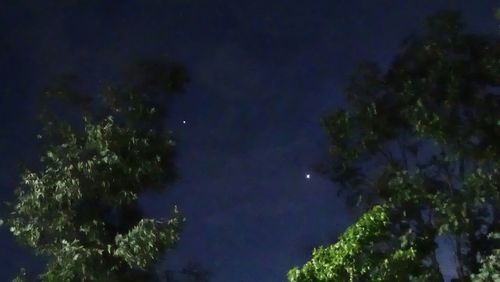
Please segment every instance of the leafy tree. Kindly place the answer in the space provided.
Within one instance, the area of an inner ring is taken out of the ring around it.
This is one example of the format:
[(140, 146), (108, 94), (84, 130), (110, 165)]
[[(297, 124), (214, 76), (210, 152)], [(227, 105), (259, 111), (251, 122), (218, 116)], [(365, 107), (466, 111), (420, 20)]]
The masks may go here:
[[(11, 232), (21, 243), (34, 249), (35, 253), (48, 258), (47, 270), (39, 277), (44, 281), (147, 281), (155, 279), (154, 265), (162, 256), (165, 250), (173, 247), (179, 238), (179, 233), (184, 220), (175, 207), (170, 218), (159, 220), (144, 218), (138, 200), (139, 196), (146, 191), (162, 191), (176, 180), (176, 171), (174, 163), (174, 143), (172, 135), (164, 133), (161, 125), (165, 112), (165, 104), (173, 93), (181, 92), (186, 79), (183, 69), (178, 66), (146, 60), (133, 65), (140, 74), (136, 79), (128, 79), (125, 85), (107, 89), (102, 96), (90, 96), (70, 91), (68, 85), (57, 85), (48, 89), (43, 103), (47, 109), (43, 114), (45, 128), (39, 138), (46, 141), (38, 170), (24, 170), (10, 218), (7, 222)], [(82, 111), (68, 110), (70, 105), (74, 105)]]
[(393, 281), (404, 281), (412, 274), (412, 281), (429, 281), (441, 276), (439, 272), (431, 266), (427, 266), (418, 262), (418, 253), (422, 249), (416, 236), (410, 232), (397, 236), (390, 232), (391, 212), (387, 206), (377, 205), (366, 213), (339, 238), (338, 242), (330, 246), (314, 250), (312, 260), (306, 263), (301, 270), (296, 268), (291, 270), (288, 275), (289, 281)]
[[(330, 160), (318, 168), (340, 186), (348, 202), (365, 211), (377, 204), (384, 204), (391, 212), (388, 224), (367, 223), (364, 216), (328, 251), (315, 252), (313, 259), (301, 270), (293, 270), (289, 276), (292, 281), (340, 281), (324, 275), (332, 270), (333, 262), (342, 261), (346, 254), (338, 250), (344, 244), (361, 245), (355, 258), (363, 257), (362, 263), (348, 266), (354, 268), (353, 281), (365, 281), (359, 275), (368, 275), (384, 265), (378, 253), (374, 253), (362, 239), (346, 237), (348, 233), (358, 229), (368, 238), (378, 239), (372, 232), (389, 232), (394, 238), (410, 232), (416, 241), (415, 253), (404, 258), (413, 260), (412, 270), (417, 270), (398, 277), (400, 267), (386, 268), (391, 279), (382, 281), (408, 281), (424, 275), (427, 267), (437, 271), (439, 267), (435, 254), (435, 236), (442, 235), (453, 238), (459, 281), (470, 281), (471, 274), (479, 272), (482, 257), (490, 258), (499, 241), (486, 235), (500, 230), (500, 174), (498, 169), (500, 126), (500, 39), (496, 36), (469, 34), (464, 31), (460, 15), (452, 11), (442, 11), (428, 18), (425, 32), (405, 40), (398, 54), (386, 71), (369, 62), (361, 65), (346, 90), (350, 107), (325, 117), (324, 124), (330, 139)], [(441, 281), (440, 274), (422, 281)], [(394, 252), (405, 252), (403, 245), (392, 248)], [(309, 272), (310, 268), (323, 269), (323, 272)], [(482, 269), (487, 268), (492, 259), (487, 259)]]
[[(500, 249), (497, 248), (492, 251), (492, 253), (481, 261), (481, 266), (478, 273), (472, 275), (472, 281), (476, 282), (480, 282), (499, 281), (500, 279)], [(500, 239), (500, 234), (496, 233), (491, 235), (491, 237), (496, 237), (496, 239)]]

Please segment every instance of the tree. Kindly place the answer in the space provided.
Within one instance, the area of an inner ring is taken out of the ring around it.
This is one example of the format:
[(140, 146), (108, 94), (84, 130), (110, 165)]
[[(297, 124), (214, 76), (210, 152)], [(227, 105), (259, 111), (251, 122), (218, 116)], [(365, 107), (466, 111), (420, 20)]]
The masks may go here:
[[(181, 92), (186, 79), (184, 70), (180, 66), (147, 60), (132, 65), (140, 74), (135, 79), (128, 79), (125, 85), (108, 89), (99, 97), (68, 91), (68, 85), (57, 85), (48, 89), (43, 103), (47, 109), (43, 113), (45, 128), (39, 138), (46, 141), (38, 170), (24, 170), (10, 217), (7, 222), (11, 232), (21, 243), (34, 249), (35, 254), (48, 257), (47, 270), (39, 277), (44, 281), (147, 281), (155, 279), (154, 265), (162, 256), (165, 250), (173, 247), (179, 238), (179, 233), (184, 220), (175, 206), (170, 218), (159, 220), (144, 218), (138, 200), (141, 194), (147, 191), (162, 191), (174, 182), (177, 174), (174, 163), (174, 142), (171, 134), (165, 134), (161, 125), (165, 112), (165, 104), (173, 94)], [(75, 109), (67, 110), (70, 105), (76, 105), (82, 115), (74, 115)], [(59, 104), (62, 98), (64, 107)], [(60, 120), (68, 117), (68, 121)]]
[[(496, 248), (498, 249), (494, 249), (490, 255), (482, 259), (480, 268), (478, 273), (472, 275), (472, 281), (479, 282), (500, 281), (500, 249)], [(500, 234), (496, 233), (489, 236), (498, 238), (499, 240)]]
[[(390, 210), (389, 222), (374, 229), (378, 232), (387, 232), (398, 238), (410, 232), (418, 244), (413, 257), (413, 269), (424, 270), (427, 266), (434, 270), (440, 269), (435, 254), (436, 236), (443, 235), (454, 239), (458, 281), (469, 281), (472, 274), (479, 271), (483, 257), (489, 257), (498, 247), (498, 240), (486, 235), (500, 230), (500, 174), (497, 168), (500, 154), (500, 113), (497, 109), (500, 105), (500, 41), (497, 36), (467, 34), (464, 30), (460, 15), (452, 11), (442, 11), (428, 18), (425, 33), (410, 37), (404, 41), (399, 53), (385, 72), (374, 63), (363, 63), (352, 77), (351, 83), (346, 90), (349, 103), (348, 109), (337, 111), (323, 120), (330, 139), (330, 160), (319, 167), (327, 176), (340, 185), (341, 190), (350, 204), (356, 204), (361, 211), (369, 210), (372, 206), (382, 204)], [(362, 265), (382, 266), (379, 255), (368, 249), (362, 249), (363, 264), (352, 267), (366, 275), (374, 270), (363, 270)], [(313, 263), (319, 255), (315, 254), (311, 263), (324, 269), (331, 269), (332, 263), (346, 255), (332, 246), (332, 251), (321, 254), (329, 258)], [(293, 270), (289, 275), (296, 281), (338, 281), (327, 277), (313, 275), (305, 279), (307, 265), (301, 270)], [(408, 281), (416, 278), (415, 273), (409, 272), (404, 276), (389, 281)], [(362, 219), (352, 227), (372, 232)], [(348, 240), (349, 244), (361, 244), (356, 237)], [(392, 246), (391, 253), (400, 251), (403, 246)], [(345, 233), (337, 245), (346, 244)], [(440, 275), (436, 275), (428, 281), (440, 281)], [(387, 270), (391, 273), (398, 271), (397, 267)], [(353, 281), (366, 281), (355, 277)]]
[(406, 281), (406, 278), (411, 277), (412, 281), (433, 281), (440, 277), (440, 272), (432, 266), (426, 266), (418, 261), (419, 253), (423, 248), (415, 235), (410, 232), (397, 236), (390, 232), (391, 212), (387, 206), (377, 205), (365, 214), (340, 237), (337, 243), (327, 247), (314, 250), (312, 260), (306, 263), (301, 270), (294, 268), (288, 274), (289, 281), (381, 281)]

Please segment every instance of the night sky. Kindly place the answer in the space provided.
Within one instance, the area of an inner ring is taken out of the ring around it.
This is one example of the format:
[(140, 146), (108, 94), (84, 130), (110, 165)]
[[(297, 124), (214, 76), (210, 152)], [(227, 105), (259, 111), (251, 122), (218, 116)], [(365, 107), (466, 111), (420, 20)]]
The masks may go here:
[[(182, 178), (165, 195), (145, 197), (143, 203), (149, 215), (159, 217), (168, 215), (173, 204), (177, 204), (187, 220), (178, 248), (166, 256), (165, 268), (179, 268), (188, 261), (197, 261), (213, 273), (212, 281), (285, 281), (287, 270), (309, 259), (313, 247), (332, 242), (353, 220), (352, 215), (336, 194), (335, 185), (315, 174), (310, 166), (327, 156), (326, 138), (320, 123), (321, 116), (344, 105), (343, 88), (357, 63), (369, 58), (387, 66), (396, 53), (402, 39), (421, 29), (424, 18), (439, 9), (450, 8), (462, 11), (469, 30), (498, 34), (498, 22), (494, 18), (494, 9), (499, 6), (498, 1), (195, 1), (96, 1), (16, 1), (0, 0), (0, 200), (10, 200), (17, 181), (19, 161), (33, 160), (36, 152), (36, 100), (43, 88), (65, 73), (80, 76), (80, 87), (89, 92), (97, 91), (116, 78), (124, 64), (137, 57), (165, 57), (182, 63), (187, 67), (191, 82), (185, 94), (174, 101), (167, 125), (178, 137), (178, 163)], [(11, 280), (21, 266), (40, 271), (40, 262), (32, 257), (29, 251), (18, 246), (4, 227), (0, 232), (0, 281)]]

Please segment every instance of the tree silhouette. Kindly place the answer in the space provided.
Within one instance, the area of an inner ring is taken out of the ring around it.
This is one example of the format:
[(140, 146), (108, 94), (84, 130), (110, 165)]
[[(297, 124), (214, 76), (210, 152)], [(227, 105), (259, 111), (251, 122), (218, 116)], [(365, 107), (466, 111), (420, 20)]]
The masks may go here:
[[(348, 237), (349, 230), (327, 251), (316, 251), (313, 256), (314, 268), (308, 264), (301, 270), (295, 269), (290, 273), (291, 281), (339, 281), (332, 278), (347, 270), (350, 281), (442, 281), (436, 256), (436, 237), (444, 234), (455, 241), (454, 251), (457, 261), (458, 281), (469, 281), (481, 266), (482, 258), (495, 254), (499, 241), (488, 235), (500, 231), (500, 205), (498, 160), (500, 155), (499, 139), (500, 135), (500, 41), (497, 36), (466, 33), (459, 13), (452, 11), (441, 11), (427, 19), (425, 33), (407, 38), (389, 68), (385, 72), (374, 63), (366, 62), (359, 67), (346, 91), (349, 107), (331, 114), (324, 119), (324, 125), (330, 139), (330, 160), (320, 166), (324, 174), (340, 185), (342, 193), (350, 204), (356, 205), (361, 211), (368, 211), (374, 206), (383, 207), (387, 214), (387, 225), (369, 221), (359, 222), (351, 227), (360, 232), (358, 237)], [(411, 259), (412, 268), (400, 274), (401, 265), (397, 264), (385, 269), (382, 274), (392, 278), (388, 280), (376, 280), (378, 269), (394, 257)], [(382, 255), (371, 247), (380, 244), (380, 238), (366, 232), (388, 233), (387, 248)], [(346, 255), (350, 257), (339, 272), (331, 270), (332, 264)], [(358, 244), (365, 246), (357, 253), (346, 253), (344, 245), (353, 246)], [(374, 241), (359, 242), (365, 236), (375, 236)]]
[(175, 246), (184, 220), (175, 207), (170, 218), (158, 220), (145, 218), (138, 202), (140, 195), (147, 191), (163, 191), (176, 180), (177, 174), (174, 162), (175, 143), (171, 134), (164, 131), (162, 124), (168, 104), (173, 94), (181, 93), (187, 80), (184, 69), (176, 64), (148, 59), (144, 62), (136, 62), (129, 68), (126, 83), (108, 88), (99, 95), (88, 95), (73, 88), (76, 77), (66, 76), (46, 90), (40, 104), (43, 109), (41, 116), (45, 128), (38, 137), (45, 143), (38, 170), (24, 170), (8, 222), (9, 229), (21, 243), (34, 249), (35, 254), (48, 257), (47, 269), (39, 278), (44, 281), (151, 281), (156, 279), (154, 265), (163, 255), (164, 251)]

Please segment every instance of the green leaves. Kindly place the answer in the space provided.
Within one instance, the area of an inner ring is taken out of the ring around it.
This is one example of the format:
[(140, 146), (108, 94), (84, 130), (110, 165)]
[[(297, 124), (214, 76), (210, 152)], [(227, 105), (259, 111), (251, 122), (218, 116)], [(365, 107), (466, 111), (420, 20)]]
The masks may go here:
[(312, 260), (305, 264), (302, 269), (294, 268), (288, 274), (288, 279), (293, 282), (312, 281), (401, 281), (410, 274), (405, 266), (415, 262), (417, 258), (415, 249), (410, 245), (404, 248), (393, 250), (392, 243), (395, 239), (391, 237), (389, 230), (390, 219), (388, 207), (384, 206), (375, 206), (374, 208), (362, 215), (358, 221), (347, 229), (345, 233), (341, 235), (338, 242), (331, 246), (314, 249)]
[(175, 208), (173, 217), (167, 222), (161, 222), (149, 219), (143, 219), (125, 235), (118, 234), (115, 238), (116, 249), (113, 253), (113, 255), (124, 259), (130, 267), (135, 268), (144, 269), (159, 258), (165, 249), (173, 247), (178, 240), (178, 232), (184, 219), (179, 214)]
[(174, 246), (181, 228), (182, 219), (176, 209), (170, 221), (162, 222), (150, 219), (141, 219), (141, 212), (137, 205), (138, 197), (141, 192), (167, 184), (172, 178), (172, 148), (169, 144), (170, 137), (164, 137), (152, 130), (145, 131), (119, 126), (111, 116), (97, 123), (84, 119), (84, 132), (79, 134), (68, 131), (59, 144), (50, 145), (41, 160), (42, 168), (39, 172), (26, 171), (22, 176), (22, 182), (17, 193), (18, 198), (9, 221), (10, 231), (23, 243), (35, 249), (36, 253), (45, 255), (51, 258), (47, 271), (41, 276), (45, 281), (106, 280), (110, 277), (118, 275), (117, 271), (126, 265), (130, 268), (146, 269), (159, 260), (165, 250)]
[(13, 279), (12, 282), (25, 282), (26, 280), (26, 270), (23, 268), (20, 269), (20, 274)]
[(177, 179), (177, 173), (174, 161), (174, 141), (170, 132), (166, 135), (161, 129), (167, 112), (166, 106), (172, 95), (183, 91), (187, 78), (183, 66), (154, 59), (139, 62), (129, 70), (127, 81), (118, 87), (110, 87), (101, 94), (102, 101), (93, 100), (100, 95), (82, 95), (67, 81), (49, 88), (43, 97), (41, 119), (44, 123), (43, 130), (36, 136), (44, 147), (37, 170), (25, 170), (21, 176), (21, 182), (16, 192), (16, 199), (6, 224), (18, 241), (32, 248), (37, 255), (43, 255), (48, 261), (47, 270), (39, 276), (45, 281), (136, 281), (145, 281), (154, 276), (151, 270), (166, 249), (172, 248), (179, 237), (183, 219), (177, 211), (166, 222), (143, 218), (139, 198), (143, 192), (162, 192)]
[[(494, 249), (491, 254), (481, 259), (481, 265), (478, 273), (471, 276), (471, 280), (474, 282), (481, 282), (500, 281), (500, 249)], [(497, 237), (498, 240), (500, 236), (499, 232), (495, 234), (490, 234), (491, 237)]]
[[(498, 90), (500, 85), (500, 38), (466, 33), (459, 13), (451, 11), (441, 11), (428, 18), (426, 32), (412, 36), (406, 40), (386, 72), (373, 63), (362, 64), (354, 74), (346, 92), (349, 103), (345, 110), (336, 111), (322, 120), (329, 139), (330, 171), (325, 173), (340, 186), (349, 204), (369, 209), (374, 203), (381, 204), (391, 211), (390, 221), (385, 225), (367, 222), (364, 216), (343, 234), (335, 245), (315, 250), (312, 260), (301, 269), (294, 269), (289, 274), (290, 281), (442, 281), (436, 256), (435, 237), (440, 234), (456, 238), (457, 243), (453, 251), (457, 257), (461, 281), (466, 281), (471, 274), (478, 271), (478, 257), (489, 255), (493, 246), (484, 235), (485, 230), (498, 230), (500, 221), (500, 174), (497, 169), (500, 156), (500, 113), (498, 109), (500, 102)], [(382, 253), (373, 250), (380, 239), (377, 232), (385, 232), (384, 243), (390, 242)], [(351, 199), (363, 199), (357, 202)]]

